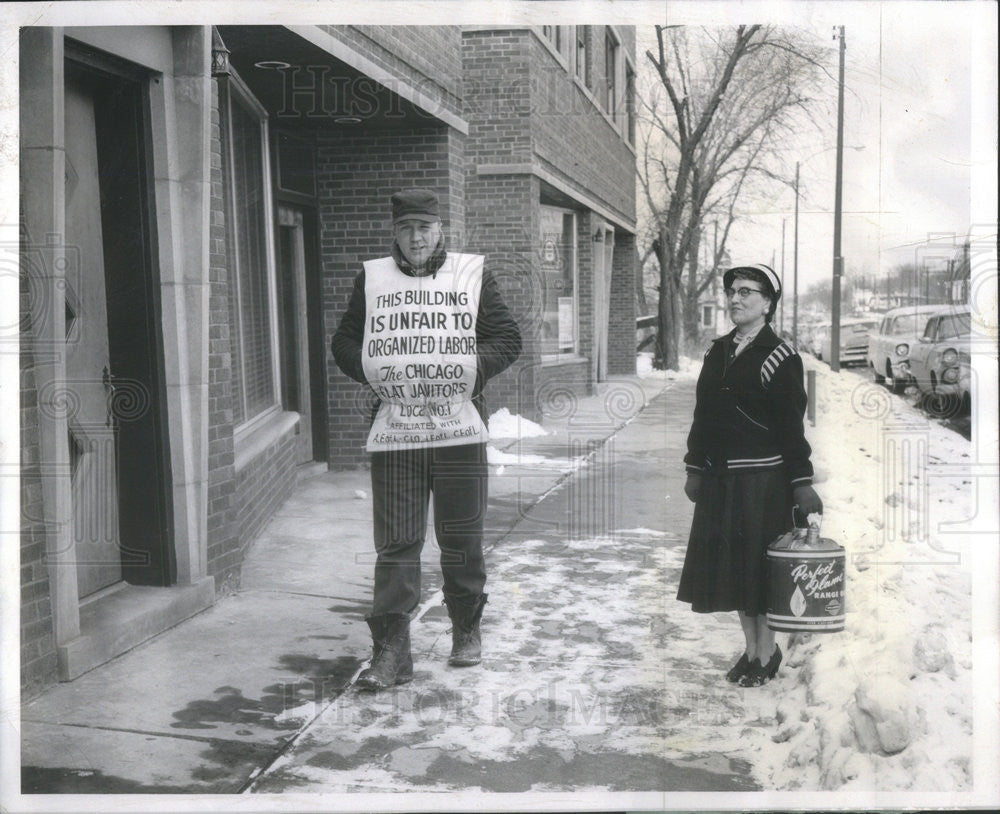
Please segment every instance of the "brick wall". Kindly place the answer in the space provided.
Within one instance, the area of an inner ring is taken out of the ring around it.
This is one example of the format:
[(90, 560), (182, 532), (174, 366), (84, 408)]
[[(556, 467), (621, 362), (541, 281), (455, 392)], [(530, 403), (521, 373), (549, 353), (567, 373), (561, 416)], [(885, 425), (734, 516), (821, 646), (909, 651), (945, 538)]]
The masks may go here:
[(29, 698), (58, 679), (58, 671), (46, 555), (46, 541), (39, 455), (39, 417), (32, 342), (34, 336), (30, 313), (31, 295), (29, 288), (30, 282), (23, 271), (20, 277), (20, 315), (22, 329), (20, 351), (20, 453), (21, 459), (20, 482), (20, 575), (21, 597), (20, 634), (21, 684), (22, 698)]
[[(625, 142), (623, 134), (627, 127), (625, 116), (621, 117), (620, 129), (616, 129), (603, 114), (603, 98), (601, 91), (603, 81), (605, 26), (590, 26), (593, 95), (582, 90), (572, 74), (535, 35), (531, 34), (525, 43), (530, 55), (532, 128), (533, 148), (542, 166), (565, 180), (571, 187), (587, 192), (626, 220), (635, 221), (635, 155)], [(628, 46), (628, 38), (623, 38), (622, 49)], [(619, 97), (624, 99), (624, 89), (619, 87)]]
[(470, 178), (479, 164), (526, 163), (532, 160), (531, 121), (531, 67), (528, 45), (533, 35), (527, 29), (515, 30), (466, 32), (462, 39), (464, 81), (463, 114), (469, 125), (469, 142), (468, 151)]
[(345, 134), (330, 132), (321, 134), (318, 141), (317, 170), (320, 227), (321, 283), (326, 364), (331, 469), (359, 465), (368, 461), (364, 448), (371, 416), (368, 389), (354, 382), (339, 370), (328, 348), (346, 306), (355, 279), (365, 260), (388, 255), (392, 242), (390, 196), (398, 189), (412, 185), (433, 188), (439, 195), (448, 246), (462, 251), (466, 242), (465, 194), (463, 184), (464, 136), (448, 127), (429, 127), (401, 132), (368, 132), (360, 129)]
[(462, 80), (461, 71), (461, 30), (454, 26), (318, 26), (323, 30), (355, 50), (376, 64), (438, 102), (451, 113), (458, 113), (461, 107)]
[(491, 414), (503, 406), (528, 418), (537, 419), (539, 415), (534, 396), (534, 369), (539, 362), (538, 339), (541, 323), (542, 294), (539, 259), (537, 253), (539, 183), (537, 178), (525, 175), (479, 177), (474, 175), (471, 159), (467, 187), (467, 214), (470, 238), (467, 250), (486, 255), (486, 265), (497, 282), (505, 302), (518, 323), (522, 337), (521, 357), (508, 369), (490, 381), (484, 392), (487, 409)]
[(505, 406), (530, 419), (540, 418), (535, 392), (535, 379), (539, 362), (538, 339), (541, 323), (542, 290), (537, 242), (540, 189), (538, 179), (530, 175), (477, 175), (477, 167), (488, 164), (530, 164), (533, 155), (530, 124), (531, 102), (531, 68), (528, 49), (531, 33), (525, 29), (466, 31), (462, 39), (464, 82), (463, 115), (469, 124), (466, 170), (467, 215), (469, 227), (468, 249), (487, 256), (487, 266), (496, 278), (507, 305), (518, 322), (522, 336), (522, 353), (517, 363), (489, 383), (484, 393), (489, 413)]
[(608, 373), (613, 374), (634, 374), (636, 370), (636, 329), (635, 270), (637, 263), (635, 236), (618, 230), (615, 235), (615, 244), (613, 252), (608, 345)]
[(213, 81), (213, 98), (210, 143), (211, 179), (209, 276), (210, 280), (209, 329), (208, 463), (207, 572), (215, 576), (217, 591), (233, 584), (238, 576), (237, 502), (235, 492), (235, 480), (232, 393), (232, 358), (230, 342), (230, 279), (227, 256), (221, 149), (217, 83)]
[(222, 555), (220, 562), (228, 570), (240, 568), (247, 550), (269, 520), (291, 494), (296, 483), (295, 470), (296, 437), (293, 429), (285, 433), (239, 471), (236, 478), (236, 501), (239, 507), (238, 532), (239, 548)]
[[(588, 392), (594, 384), (589, 366), (542, 364), (536, 349), (542, 299), (537, 239), (541, 185), (536, 175), (477, 175), (478, 166), (503, 164), (536, 165), (562, 179), (568, 188), (578, 190), (580, 197), (595, 198), (626, 220), (635, 220), (634, 152), (623, 141), (624, 117), (618, 130), (604, 117), (598, 104), (603, 97), (585, 92), (534, 31), (526, 28), (465, 31), (462, 42), (465, 79), (464, 115), (470, 127), (467, 155), (467, 208), (471, 245), (505, 268), (503, 290), (521, 326), (525, 348), (517, 368), (497, 378), (489, 390), (491, 410), (504, 405), (535, 418), (560, 377), (571, 392)], [(594, 349), (593, 234), (600, 218), (577, 203), (579, 355), (592, 360)], [(592, 85), (596, 90), (603, 82), (604, 26), (589, 27)], [(634, 30), (621, 28), (621, 49), (634, 54)], [(615, 358), (616, 370), (626, 367), (625, 358)], [(565, 206), (574, 206), (572, 199), (553, 201)], [(620, 314), (621, 305), (611, 305)]]
[(583, 359), (571, 361), (550, 363), (540, 366), (536, 372), (534, 383), (536, 390), (535, 400), (541, 413), (555, 417), (565, 417), (575, 412), (576, 396), (588, 395), (593, 392), (593, 384), (590, 360)]

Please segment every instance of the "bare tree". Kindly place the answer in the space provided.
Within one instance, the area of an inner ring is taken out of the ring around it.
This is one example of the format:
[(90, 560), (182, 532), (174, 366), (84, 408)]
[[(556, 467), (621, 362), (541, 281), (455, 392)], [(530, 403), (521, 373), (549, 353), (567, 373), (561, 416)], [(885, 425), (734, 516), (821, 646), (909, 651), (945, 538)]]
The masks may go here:
[[(660, 268), (656, 367), (677, 370), (681, 325), (686, 323), (688, 338), (697, 334), (697, 300), (709, 285), (725, 249), (730, 228), (739, 216), (739, 206), (755, 184), (777, 180), (782, 144), (795, 127), (809, 126), (812, 93), (821, 77), (826, 52), (797, 32), (759, 25), (720, 29), (656, 26), (657, 50), (645, 53), (655, 73), (650, 92), (641, 101), (643, 107), (639, 175), (654, 234), (649, 244)], [(709, 267), (699, 269), (698, 256), (704, 225), (712, 218), (721, 228), (713, 233), (713, 257)]]

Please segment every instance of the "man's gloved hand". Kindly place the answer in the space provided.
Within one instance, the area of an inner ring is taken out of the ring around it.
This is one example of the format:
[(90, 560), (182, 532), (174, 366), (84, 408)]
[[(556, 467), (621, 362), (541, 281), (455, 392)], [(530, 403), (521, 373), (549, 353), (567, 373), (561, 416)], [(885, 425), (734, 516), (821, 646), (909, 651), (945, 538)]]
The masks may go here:
[(699, 494), (701, 482), (701, 474), (689, 471), (684, 487), (684, 491), (686, 495), (691, 502), (696, 502)]
[(807, 517), (811, 514), (816, 513), (823, 514), (823, 504), (820, 498), (814, 489), (809, 485), (801, 485), (793, 488), (793, 504), (797, 505), (800, 513), (803, 517)]

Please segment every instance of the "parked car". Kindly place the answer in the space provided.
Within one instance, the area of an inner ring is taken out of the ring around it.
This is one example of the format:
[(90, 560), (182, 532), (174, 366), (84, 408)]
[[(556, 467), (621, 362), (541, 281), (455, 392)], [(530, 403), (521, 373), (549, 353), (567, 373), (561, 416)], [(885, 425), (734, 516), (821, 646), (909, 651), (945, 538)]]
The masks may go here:
[[(860, 365), (865, 364), (868, 348), (869, 334), (878, 327), (878, 319), (868, 318), (850, 318), (842, 320), (840, 324), (839, 361), (841, 366)], [(822, 360), (831, 360), (832, 339), (830, 327), (827, 327), (823, 333), (818, 358)]]
[(959, 358), (957, 382), (957, 397), (959, 401), (957, 405), (961, 414), (968, 414), (971, 410), (971, 355), (969, 349), (967, 348), (959, 351)]
[(968, 307), (951, 306), (930, 317), (921, 336), (910, 352), (910, 366), (911, 374), (922, 395), (925, 408), (931, 415), (945, 416), (955, 414), (963, 396), (961, 383), (962, 371), (960, 364), (963, 353), (968, 358), (970, 348), (971, 316)]
[(828, 334), (830, 323), (826, 322), (809, 324), (803, 335), (802, 346), (816, 357), (821, 359), (821, 353), (824, 336)]
[(877, 330), (870, 334), (866, 362), (873, 372), (875, 383), (889, 382), (893, 392), (901, 393), (912, 379), (909, 358), (911, 349), (923, 334), (927, 323), (931, 316), (942, 311), (942, 305), (914, 305), (895, 308), (885, 313)]

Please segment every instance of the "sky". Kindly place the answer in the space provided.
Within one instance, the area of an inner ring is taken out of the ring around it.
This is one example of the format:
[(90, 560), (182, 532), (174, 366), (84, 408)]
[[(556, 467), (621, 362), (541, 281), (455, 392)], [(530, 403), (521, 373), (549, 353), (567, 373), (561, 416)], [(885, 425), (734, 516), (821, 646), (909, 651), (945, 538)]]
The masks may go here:
[[(976, 41), (983, 38), (982, 3), (931, 2), (777, 4), (765, 6), (719, 4), (727, 13), (706, 15), (707, 4), (672, 4), (669, 22), (720, 25), (762, 21), (804, 27), (830, 46), (833, 75), (828, 82), (829, 102), (819, 108), (829, 127), (804, 133), (790, 146), (789, 155), (800, 154), (799, 280), (800, 291), (832, 274), (837, 85), (834, 25), (845, 25), (845, 131), (842, 251), (847, 271), (875, 277), (902, 263), (937, 264), (949, 256), (973, 223), (995, 222), (995, 205), (992, 218), (982, 218), (983, 204), (974, 204), (971, 183), (996, 176), (996, 121), (984, 128), (996, 106), (980, 86), (996, 69), (995, 30), (991, 25), (992, 61), (983, 59)], [(734, 261), (782, 263), (782, 225), (785, 221), (785, 268), (792, 275), (794, 192), (779, 191), (765, 211), (747, 211), (732, 234), (729, 247)], [(639, 42), (654, 43), (652, 30), (638, 31)], [(988, 151), (973, 143), (973, 135), (993, 145)]]

